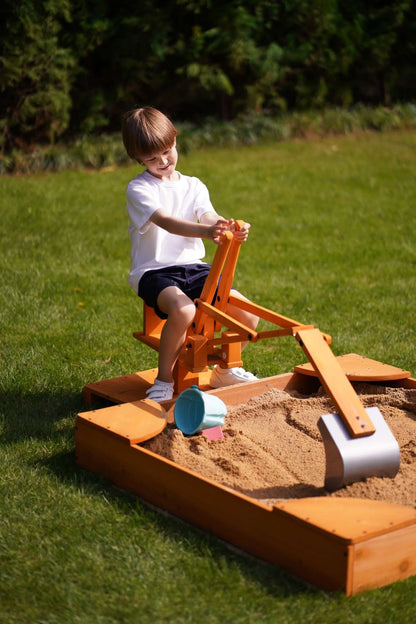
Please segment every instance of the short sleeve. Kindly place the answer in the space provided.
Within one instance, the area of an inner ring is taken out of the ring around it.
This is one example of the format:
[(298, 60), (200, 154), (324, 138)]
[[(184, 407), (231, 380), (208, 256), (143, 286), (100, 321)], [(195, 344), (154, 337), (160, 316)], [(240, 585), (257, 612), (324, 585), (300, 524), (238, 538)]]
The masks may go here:
[(128, 186), (126, 191), (127, 209), (130, 219), (131, 224), (141, 233), (144, 233), (147, 229), (149, 225), (149, 220), (153, 213), (160, 208), (158, 199), (150, 188), (143, 188), (142, 186), (135, 184), (133, 180)]

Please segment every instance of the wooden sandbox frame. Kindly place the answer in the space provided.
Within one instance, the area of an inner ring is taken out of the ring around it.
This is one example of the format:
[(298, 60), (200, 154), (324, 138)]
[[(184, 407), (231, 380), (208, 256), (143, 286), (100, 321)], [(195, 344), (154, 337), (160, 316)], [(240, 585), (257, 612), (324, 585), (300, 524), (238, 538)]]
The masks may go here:
[[(156, 368), (122, 377), (89, 384), (84, 388), (85, 401), (91, 403), (103, 397), (116, 405), (77, 414), (75, 439), (77, 464), (105, 477), (118, 486), (135, 494), (144, 500), (179, 517), (260, 558), (284, 568), (297, 577), (326, 590), (340, 590), (349, 596), (416, 575), (416, 510), (410, 507), (366, 499), (353, 498), (319, 497), (286, 500), (269, 506), (191, 471), (140, 446), (143, 430), (139, 422), (146, 389), (153, 383)], [(306, 395), (316, 392), (320, 383), (307, 366), (295, 367), (294, 373), (287, 373), (236, 386), (214, 390), (209, 388), (208, 377), (201, 376), (200, 389), (221, 398), (227, 406), (238, 405), (273, 388), (290, 391), (297, 390)], [(351, 354), (337, 358), (345, 364), (352, 360), (359, 363), (360, 370), (370, 369), (376, 364), (389, 370), (389, 381), (381, 382), (390, 387), (416, 388), (416, 380), (393, 372), (401, 370)], [(163, 405), (166, 421), (172, 421), (174, 400)]]

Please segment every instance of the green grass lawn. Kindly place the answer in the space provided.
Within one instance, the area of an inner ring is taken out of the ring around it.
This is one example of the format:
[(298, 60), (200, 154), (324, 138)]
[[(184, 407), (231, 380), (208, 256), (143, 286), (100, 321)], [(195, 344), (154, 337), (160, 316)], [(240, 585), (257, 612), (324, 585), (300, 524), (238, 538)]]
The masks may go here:
[[(102, 172), (75, 171), (0, 179), (1, 222), (0, 357), (0, 623), (4, 624), (205, 623), (239, 623), (413, 624), (416, 620), (416, 578), (348, 599), (309, 587), (277, 568), (229, 550), (215, 538), (147, 507), (128, 494), (75, 466), (74, 427), (77, 412), (88, 408), (82, 403), (83, 384), (154, 367), (157, 355), (131, 337), (141, 326), (141, 305), (127, 285), (129, 250), (124, 194), (127, 182), (136, 174), (135, 166)], [(415, 298), (416, 286), (416, 134), (401, 132), (272, 144), (236, 149), (210, 149), (179, 158), (179, 171), (202, 178), (219, 213), (251, 222), (250, 238), (242, 248), (235, 281), (238, 288), (257, 303), (332, 334), (335, 354), (354, 352), (416, 372)], [(293, 337), (250, 345), (244, 353), (245, 367), (262, 377), (288, 371), (306, 358)], [(214, 246), (207, 242), (207, 258), (212, 257)]]

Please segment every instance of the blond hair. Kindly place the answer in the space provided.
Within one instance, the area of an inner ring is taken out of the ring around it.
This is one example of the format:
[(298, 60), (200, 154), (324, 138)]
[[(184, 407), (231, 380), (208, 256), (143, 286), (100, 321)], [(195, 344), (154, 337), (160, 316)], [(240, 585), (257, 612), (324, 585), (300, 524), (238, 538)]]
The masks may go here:
[(128, 155), (133, 159), (139, 161), (152, 154), (170, 149), (173, 145), (178, 132), (170, 120), (163, 113), (156, 109), (151, 107), (143, 107), (128, 112), (123, 116), (122, 132), (123, 142)]

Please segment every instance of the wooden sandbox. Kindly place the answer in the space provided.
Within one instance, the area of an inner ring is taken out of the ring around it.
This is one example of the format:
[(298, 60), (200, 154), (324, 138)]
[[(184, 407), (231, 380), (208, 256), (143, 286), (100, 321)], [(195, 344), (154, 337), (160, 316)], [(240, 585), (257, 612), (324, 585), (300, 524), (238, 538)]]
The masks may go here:
[[(408, 506), (360, 498), (333, 498), (320, 496), (287, 500), (271, 505), (265, 504), (183, 467), (140, 446), (146, 436), (146, 422), (149, 415), (160, 419), (159, 433), (173, 418), (173, 400), (161, 406), (144, 399), (146, 390), (153, 381), (156, 369), (87, 385), (84, 390), (85, 400), (90, 403), (100, 398), (112, 401), (114, 406), (80, 413), (76, 423), (76, 461), (81, 467), (104, 476), (116, 485), (132, 492), (141, 498), (216, 535), (228, 542), (258, 557), (281, 566), (296, 576), (326, 590), (342, 590), (348, 596), (410, 577), (416, 573), (416, 510)], [(209, 374), (200, 376), (200, 389), (221, 398), (227, 406), (238, 405), (271, 389), (296, 390), (306, 395), (316, 391), (320, 384), (309, 364), (295, 368), (294, 372), (275, 376), (245, 384), (214, 390), (208, 387)], [(416, 388), (416, 381), (405, 371), (353, 354), (338, 358), (349, 380), (377, 381), (396, 388)]]

